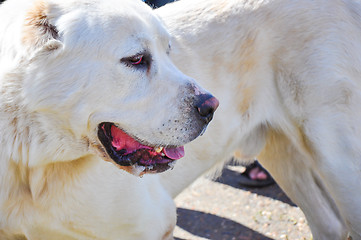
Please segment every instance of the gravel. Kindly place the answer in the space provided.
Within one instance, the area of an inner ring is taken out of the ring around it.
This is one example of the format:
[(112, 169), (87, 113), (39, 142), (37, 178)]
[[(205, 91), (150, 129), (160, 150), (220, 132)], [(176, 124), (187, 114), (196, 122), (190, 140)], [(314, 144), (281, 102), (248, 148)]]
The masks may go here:
[(221, 177), (215, 180), (204, 177), (199, 179), (177, 197), (175, 201), (177, 206), (178, 220), (174, 235), (176, 240), (269, 240), (273, 239), (288, 240), (312, 240), (312, 236), (305, 217), (299, 208), (289, 200), (282, 190), (275, 184), (271, 186), (263, 188), (250, 188), (242, 187), (238, 182), (238, 178), (244, 167), (232, 165), (227, 165), (223, 170)]

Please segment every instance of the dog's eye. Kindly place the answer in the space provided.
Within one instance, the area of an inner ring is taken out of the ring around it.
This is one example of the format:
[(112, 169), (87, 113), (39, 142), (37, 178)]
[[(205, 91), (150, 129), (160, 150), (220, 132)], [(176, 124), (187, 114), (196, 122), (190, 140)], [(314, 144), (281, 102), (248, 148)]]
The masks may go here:
[(121, 62), (125, 63), (127, 66), (132, 67), (132, 66), (137, 67), (148, 66), (150, 61), (148, 56), (143, 54), (139, 54), (121, 59)]
[(136, 56), (129, 58), (129, 62), (133, 65), (138, 65), (143, 63), (143, 59), (144, 57), (143, 55), (140, 55)]

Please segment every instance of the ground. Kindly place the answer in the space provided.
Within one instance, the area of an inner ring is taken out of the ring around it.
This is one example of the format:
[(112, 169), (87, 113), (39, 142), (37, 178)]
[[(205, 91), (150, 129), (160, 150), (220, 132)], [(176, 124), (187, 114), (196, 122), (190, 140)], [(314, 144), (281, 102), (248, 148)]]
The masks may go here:
[(271, 186), (263, 188), (246, 188), (239, 185), (238, 180), (239, 175), (243, 167), (235, 165), (226, 165), (220, 178), (213, 180), (203, 176), (176, 198), (178, 218), (177, 226), (174, 235), (176, 240), (271, 240), (275, 239), (280, 240), (312, 240), (312, 235), (302, 212), (295, 204), (291, 202), (279, 187), (275, 184)]

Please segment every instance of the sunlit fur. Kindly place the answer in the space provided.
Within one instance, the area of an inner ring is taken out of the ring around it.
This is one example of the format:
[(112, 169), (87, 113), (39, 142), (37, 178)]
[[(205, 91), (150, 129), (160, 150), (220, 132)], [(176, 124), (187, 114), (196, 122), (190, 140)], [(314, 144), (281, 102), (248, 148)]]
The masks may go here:
[[(97, 136), (99, 123), (111, 122), (141, 142), (151, 146), (180, 146), (192, 140), (204, 130), (204, 123), (193, 104), (197, 96), (207, 92), (192, 79), (179, 71), (169, 59), (170, 36), (149, 7), (140, 1), (128, 0), (35, 0), (8, 0), (0, 6), (0, 209), (0, 239), (123, 239), (171, 239), (176, 219), (176, 215), (171, 197), (160, 186), (159, 178), (141, 179), (130, 174), (141, 174), (136, 168), (112, 164)], [(124, 60), (141, 54), (149, 58), (147, 64), (132, 66)]]
[(343, 0), (307, 0), (303, 1), (281, 0), (182, 0), (156, 11), (173, 37), (173, 52), (171, 56), (178, 67), (216, 95), (221, 102), (213, 123), (204, 136), (188, 146), (186, 159), (180, 161), (174, 171), (161, 176), (168, 190), (176, 195), (197, 177), (219, 163), (229, 159), (234, 151), (240, 159), (248, 159), (257, 156), (262, 164), (269, 170), (279, 184), (297, 205), (304, 211), (313, 234), (313, 240), (345, 240), (349, 233), (353, 239), (361, 239), (361, 105), (361, 6), (359, 1)]
[[(106, 163), (94, 155), (81, 157), (77, 160), (29, 168), (4, 156), (15, 155), (19, 160), (28, 158), (26, 148), (33, 149), (28, 140), (37, 145), (43, 140), (47, 146), (51, 144), (51, 139), (41, 139), (42, 134), (31, 135), (26, 127), (14, 129), (11, 124), (30, 124), (19, 120), (28, 112), (12, 111), (13, 102), (7, 96), (23, 97), (18, 90), (22, 85), (16, 81), (4, 83), (2, 79), (18, 79), (18, 72), (11, 70), (18, 66), (26, 68), (20, 58), (15, 63), (2, 56), (14, 57), (13, 49), (3, 46), (14, 46), (26, 52), (26, 47), (15, 41), (23, 31), (32, 33), (19, 27), (22, 23), (12, 17), (13, 11), (1, 11), (1, 20), (10, 22), (6, 30), (1, 24), (1, 37), (5, 31), (9, 37), (2, 38), (0, 67), (1, 85), (1, 184), (0, 204), (1, 239), (17, 239), (20, 235), (32, 239), (66, 239), (145, 239), (149, 240), (170, 239), (176, 218), (175, 207), (171, 199), (179, 193), (201, 175), (227, 161), (236, 151), (239, 158), (250, 159), (257, 155), (262, 163), (267, 168), (290, 197), (304, 211), (315, 240), (345, 240), (349, 233), (354, 239), (361, 239), (361, 191), (360, 187), (361, 177), (360, 88), (361, 50), (360, 7), (357, 1), (343, 0), (307, 0), (303, 1), (285, 0), (182, 0), (155, 11), (172, 35), (170, 56), (178, 67), (213, 92), (220, 101), (220, 105), (213, 121), (204, 135), (186, 147), (186, 157), (177, 163), (173, 171), (137, 178)], [(140, 1), (133, 0), (125, 1), (113, 1), (129, 12), (135, 3), (137, 11), (143, 11)], [(99, 53), (92, 43), (87, 45), (90, 57)], [(59, 47), (57, 40), (48, 43), (49, 50)], [(26, 36), (23, 43), (32, 42), (36, 45), (42, 43)], [(95, 93), (96, 106), (104, 100)], [(66, 152), (57, 151), (56, 154), (65, 160)], [(84, 40), (90, 36), (73, 30)], [(158, 25), (156, 21), (147, 25), (146, 30)], [(103, 15), (102, 27), (111, 16)], [(82, 99), (76, 93), (77, 99), (69, 99), (69, 104)], [(16, 143), (17, 149), (8, 148), (10, 142)], [(110, 46), (116, 46), (118, 42), (108, 39)], [(127, 37), (127, 33), (120, 27), (119, 34)], [(101, 32), (95, 31), (92, 36), (103, 37)], [(136, 28), (137, 33), (144, 33), (144, 28)], [(133, 22), (126, 22), (130, 29), (134, 28)], [(145, 127), (151, 123), (142, 118)], [(50, 28), (45, 28), (49, 34), (54, 32)], [(56, 141), (57, 146), (62, 146), (63, 142)], [(56, 130), (45, 127), (42, 131)], [(87, 115), (80, 112), (77, 116), (82, 117)], [(136, 15), (142, 19), (144, 12)], [(44, 146), (41, 151), (51, 151)], [(2, 90), (6, 84), (7, 94)], [(60, 71), (69, 71), (60, 67)], [(15, 109), (23, 109), (16, 105)]]

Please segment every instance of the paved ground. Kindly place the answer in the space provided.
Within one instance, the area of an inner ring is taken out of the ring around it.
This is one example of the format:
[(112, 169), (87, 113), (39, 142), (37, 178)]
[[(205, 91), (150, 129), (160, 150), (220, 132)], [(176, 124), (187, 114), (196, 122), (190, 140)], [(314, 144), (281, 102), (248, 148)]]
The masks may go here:
[(300, 209), (292, 203), (277, 185), (257, 189), (245, 188), (239, 185), (237, 180), (239, 175), (242, 170), (242, 166), (226, 166), (221, 177), (215, 180), (211, 180), (203, 177), (198, 180), (191, 186), (176, 198), (176, 202), (178, 209), (178, 221), (175, 236), (175, 240), (270, 240), (274, 239), (287, 240), (312, 240), (312, 236), (304, 216)]

